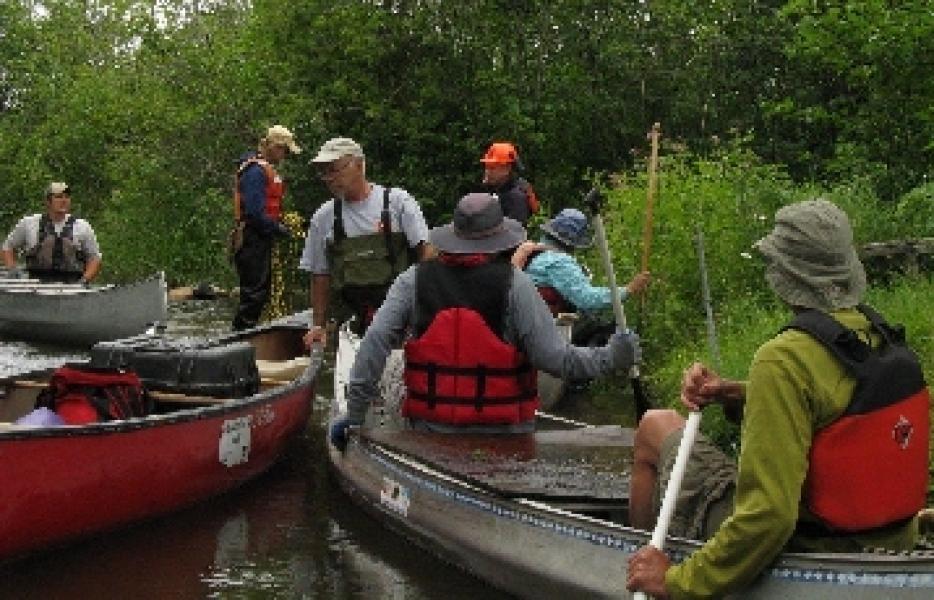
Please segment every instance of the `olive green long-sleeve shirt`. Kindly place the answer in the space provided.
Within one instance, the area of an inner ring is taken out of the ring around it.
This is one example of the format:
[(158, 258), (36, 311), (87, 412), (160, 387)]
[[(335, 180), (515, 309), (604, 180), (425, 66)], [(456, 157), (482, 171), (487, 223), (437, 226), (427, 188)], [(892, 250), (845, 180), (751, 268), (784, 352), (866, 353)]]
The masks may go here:
[[(902, 550), (912, 548), (917, 534), (917, 520), (868, 534), (815, 538), (794, 535), (797, 523), (816, 520), (801, 503), (802, 488), (808, 468), (808, 456), (814, 433), (838, 418), (849, 403), (855, 384), (832, 354), (809, 335), (797, 330), (788, 330), (765, 343), (757, 351), (750, 367), (742, 427), (734, 511), (707, 543), (681, 564), (672, 566), (666, 573), (666, 586), (673, 599), (722, 597), (747, 585), (784, 550), (803, 551), (857, 551), (868, 546)], [(868, 320), (854, 308), (832, 312), (833, 316), (845, 326), (859, 332), (865, 341), (870, 330)]]

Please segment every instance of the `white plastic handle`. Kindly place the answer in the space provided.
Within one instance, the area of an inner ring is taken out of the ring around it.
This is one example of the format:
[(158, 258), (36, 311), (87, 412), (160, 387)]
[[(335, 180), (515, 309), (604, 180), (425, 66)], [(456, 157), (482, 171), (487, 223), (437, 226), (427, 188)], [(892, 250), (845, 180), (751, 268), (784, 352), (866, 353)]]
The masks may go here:
[[(664, 550), (664, 543), (674, 510), (686, 468), (689, 456), (698, 432), (702, 413), (697, 410), (689, 414), (680, 442), (672, 471), (666, 489), (659, 513), (658, 519), (649, 544), (660, 550)], [(632, 597), (637, 600), (647, 600), (648, 596), (643, 592), (636, 592)]]

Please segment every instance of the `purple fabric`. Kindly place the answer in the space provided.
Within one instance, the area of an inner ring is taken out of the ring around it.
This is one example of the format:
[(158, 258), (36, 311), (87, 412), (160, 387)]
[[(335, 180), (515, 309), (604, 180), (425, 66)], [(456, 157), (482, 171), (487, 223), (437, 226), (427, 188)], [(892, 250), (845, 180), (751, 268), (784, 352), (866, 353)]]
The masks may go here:
[(16, 420), (13, 424), (37, 427), (49, 427), (66, 425), (64, 421), (57, 413), (47, 408), (38, 408)]

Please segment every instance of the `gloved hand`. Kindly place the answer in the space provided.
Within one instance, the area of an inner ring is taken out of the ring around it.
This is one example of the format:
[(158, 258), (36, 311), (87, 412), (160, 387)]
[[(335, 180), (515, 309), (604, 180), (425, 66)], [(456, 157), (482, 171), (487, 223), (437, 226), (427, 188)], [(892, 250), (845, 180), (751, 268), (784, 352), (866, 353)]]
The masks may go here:
[(613, 356), (614, 364), (618, 367), (630, 367), (635, 364), (640, 364), (642, 359), (642, 354), (639, 335), (628, 329), (623, 331), (617, 330), (610, 338), (609, 345), (613, 350)]
[(351, 424), (349, 418), (345, 416), (341, 416), (336, 419), (331, 426), (329, 432), (329, 440), (332, 445), (342, 453), (346, 448), (348, 440), (348, 430)]
[(276, 221), (275, 224), (275, 228), (274, 235), (287, 239), (289, 239), (293, 236), (290, 230), (284, 223)]

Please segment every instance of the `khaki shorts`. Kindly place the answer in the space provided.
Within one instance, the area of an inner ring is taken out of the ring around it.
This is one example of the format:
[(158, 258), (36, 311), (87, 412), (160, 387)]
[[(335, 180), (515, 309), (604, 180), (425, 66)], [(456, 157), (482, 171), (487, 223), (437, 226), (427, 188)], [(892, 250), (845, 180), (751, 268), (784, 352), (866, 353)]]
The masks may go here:
[[(736, 469), (735, 462), (703, 435), (698, 434), (691, 452), (668, 531), (669, 535), (699, 540), (705, 540), (712, 536), (723, 521), (732, 513), (735, 487)], [(683, 429), (672, 433), (664, 440), (660, 453), (659, 466), (659, 484), (653, 493), (653, 509), (657, 515), (675, 461)]]

